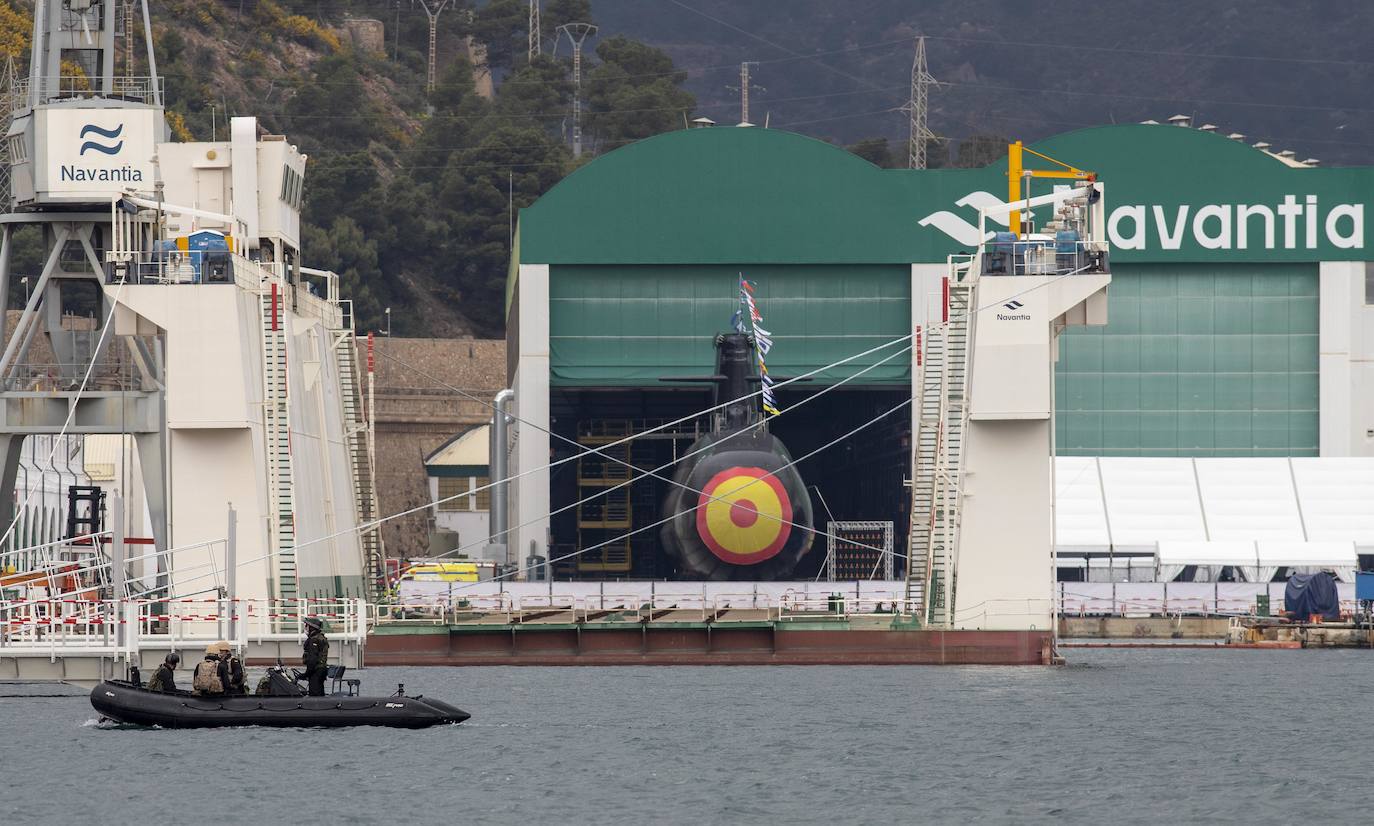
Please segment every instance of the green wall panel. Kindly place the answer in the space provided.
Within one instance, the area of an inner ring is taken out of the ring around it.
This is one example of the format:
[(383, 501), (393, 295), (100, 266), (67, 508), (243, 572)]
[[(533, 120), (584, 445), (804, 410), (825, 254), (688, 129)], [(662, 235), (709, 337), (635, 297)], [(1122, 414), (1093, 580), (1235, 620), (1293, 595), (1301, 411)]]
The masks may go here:
[(1117, 265), (1109, 295), (1109, 324), (1104, 328), (1073, 328), (1062, 337), (1056, 374), (1058, 452), (1062, 455), (1145, 456), (1297, 456), (1318, 454), (1318, 274), (1313, 264), (1165, 265)]
[[(563, 386), (659, 386), (660, 376), (708, 375), (714, 366), (713, 335), (730, 330), (730, 319), (737, 306), (738, 268), (726, 266), (553, 266), (550, 275), (550, 383)], [(910, 333), (910, 268), (905, 266), (861, 265), (755, 265), (746, 268), (744, 275), (757, 284), (756, 301), (775, 345), (768, 357), (769, 372), (780, 378), (796, 376)], [(860, 384), (909, 384), (912, 358), (903, 353), (859, 377)], [(822, 374), (810, 385), (830, 383), (880, 361), (900, 349), (900, 345)]]

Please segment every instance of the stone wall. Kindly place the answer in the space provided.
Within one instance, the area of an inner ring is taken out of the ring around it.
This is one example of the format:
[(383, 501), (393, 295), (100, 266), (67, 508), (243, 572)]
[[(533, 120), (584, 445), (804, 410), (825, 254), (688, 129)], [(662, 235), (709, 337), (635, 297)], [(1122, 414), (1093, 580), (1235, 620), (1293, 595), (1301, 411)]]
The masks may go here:
[[(375, 337), (376, 464), (379, 514), (388, 515), (423, 505), (430, 500), (423, 462), (425, 456), (463, 429), (490, 421), (489, 401), (505, 384), (505, 340), (415, 339)], [(382, 529), (389, 556), (422, 555), (426, 550), (432, 512), (425, 511), (391, 521)], [(366, 338), (358, 338), (360, 364), (366, 365)]]

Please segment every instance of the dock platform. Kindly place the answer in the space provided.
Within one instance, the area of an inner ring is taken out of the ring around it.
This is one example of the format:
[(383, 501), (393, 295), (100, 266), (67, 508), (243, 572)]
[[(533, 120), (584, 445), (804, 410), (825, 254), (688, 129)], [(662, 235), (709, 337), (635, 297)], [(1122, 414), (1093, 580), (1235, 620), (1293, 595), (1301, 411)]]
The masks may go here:
[(783, 617), (767, 609), (670, 608), (615, 611), (546, 610), (517, 616), (502, 613), (451, 615), (442, 620), (400, 619), (376, 625), (367, 639), (367, 665), (375, 666), (445, 665), (450, 666), (509, 665), (567, 666), (650, 665), (902, 665), (931, 664), (1044, 665), (1054, 663), (1052, 637), (1048, 630), (942, 630), (921, 628), (897, 615), (846, 616), (822, 613)]

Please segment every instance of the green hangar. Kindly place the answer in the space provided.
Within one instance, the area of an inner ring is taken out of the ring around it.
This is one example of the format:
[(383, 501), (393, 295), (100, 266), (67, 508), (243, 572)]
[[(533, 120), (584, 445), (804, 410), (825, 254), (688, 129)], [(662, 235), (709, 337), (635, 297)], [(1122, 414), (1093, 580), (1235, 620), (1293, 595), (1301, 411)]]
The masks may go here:
[[(671, 464), (704, 425), (691, 415), (711, 405), (709, 385), (671, 381), (714, 372), (713, 336), (729, 331), (741, 277), (748, 279), (772, 340), (767, 371), (778, 379), (809, 376), (777, 391), (780, 414), (769, 425), (795, 456), (804, 455), (911, 396), (916, 355), (880, 347), (939, 319), (947, 256), (972, 249), (980, 241), (979, 209), (1007, 198), (1006, 164), (977, 169), (884, 170), (825, 142), (778, 130), (714, 127), (669, 133), (617, 149), (579, 169), (520, 214), (507, 288), (508, 376), (513, 393), (505, 562), (556, 558), (593, 545), (598, 548), (554, 567), (557, 578), (671, 577), (675, 573), (656, 547), (664, 482), (649, 477), (582, 506), (579, 499), (628, 478), (623, 464), (574, 457), (579, 445), (595, 446), (688, 418), (614, 450), (637, 469)], [(1161, 125), (1119, 125), (1080, 130), (1034, 144), (1033, 149), (1098, 174), (1104, 184), (1114, 274), (1106, 328), (1078, 328), (1063, 335), (1056, 369), (1057, 447), (1060, 456), (1283, 457), (1374, 455), (1374, 287), (1365, 224), (1374, 184), (1374, 168), (1324, 168), (1302, 164), (1207, 131)], [(823, 519), (892, 521), (904, 547), (912, 422), (908, 410), (798, 464)], [(796, 574), (809, 579), (824, 557), (820, 542)]]

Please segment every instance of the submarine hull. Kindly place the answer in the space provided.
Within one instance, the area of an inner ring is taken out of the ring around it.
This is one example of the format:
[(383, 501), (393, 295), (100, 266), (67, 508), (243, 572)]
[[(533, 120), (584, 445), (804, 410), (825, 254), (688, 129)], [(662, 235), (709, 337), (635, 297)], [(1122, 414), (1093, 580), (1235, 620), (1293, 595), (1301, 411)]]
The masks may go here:
[(91, 692), (91, 705), (104, 717), (120, 723), (168, 728), (208, 728), (250, 726), (290, 727), (332, 727), (377, 726), (405, 728), (424, 728), (436, 725), (461, 723), (469, 718), (469, 714), (441, 701), (422, 697), (371, 697), (342, 695), (317, 697), (237, 696), (199, 696), (186, 692), (153, 692), (124, 681), (104, 681)]
[(659, 532), (663, 547), (685, 577), (717, 581), (742, 580), (778, 580), (790, 578), (813, 542), (811, 503), (803, 481), (782, 441), (758, 428), (707, 435), (693, 444), (674, 476), (675, 483), (664, 504), (664, 514), (675, 514)]

